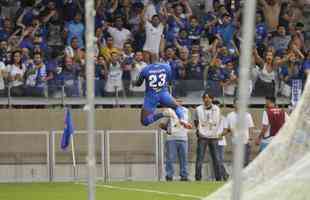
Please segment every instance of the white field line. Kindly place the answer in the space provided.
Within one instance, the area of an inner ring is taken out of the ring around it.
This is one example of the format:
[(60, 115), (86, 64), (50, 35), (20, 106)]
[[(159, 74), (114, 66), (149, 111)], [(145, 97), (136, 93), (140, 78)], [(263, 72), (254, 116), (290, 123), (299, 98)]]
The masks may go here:
[[(99, 187), (116, 190), (130, 191), (137, 192), (151, 193), (161, 195), (170, 196), (174, 196), (187, 198), (191, 198), (198, 199), (200, 200), (204, 198), (203, 196), (200, 196), (188, 194), (176, 193), (164, 192), (156, 190), (142, 189), (138, 188), (134, 188), (124, 187), (108, 185), (100, 184), (96, 184), (97, 187)], [(88, 184), (82, 183), (76, 183), (79, 184), (86, 185)]]

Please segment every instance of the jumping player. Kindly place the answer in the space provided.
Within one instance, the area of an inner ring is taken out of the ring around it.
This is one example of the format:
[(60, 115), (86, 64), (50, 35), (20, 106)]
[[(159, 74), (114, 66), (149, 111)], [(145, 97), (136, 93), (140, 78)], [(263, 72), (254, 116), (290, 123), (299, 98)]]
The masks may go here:
[(169, 64), (161, 63), (154, 64), (150, 64), (143, 68), (138, 77), (137, 80), (133, 81), (133, 86), (141, 86), (145, 79), (146, 88), (143, 107), (141, 111), (141, 118), (140, 118), (142, 125), (147, 126), (160, 119), (164, 117), (170, 117), (173, 115), (168, 110), (163, 112), (155, 112), (158, 105), (163, 105), (161, 106), (172, 108), (175, 112), (178, 118), (181, 125), (188, 129), (192, 129), (192, 125), (185, 120), (185, 118), (182, 107), (176, 102), (174, 98), (170, 95), (168, 87), (169, 83), (171, 80), (171, 68)]

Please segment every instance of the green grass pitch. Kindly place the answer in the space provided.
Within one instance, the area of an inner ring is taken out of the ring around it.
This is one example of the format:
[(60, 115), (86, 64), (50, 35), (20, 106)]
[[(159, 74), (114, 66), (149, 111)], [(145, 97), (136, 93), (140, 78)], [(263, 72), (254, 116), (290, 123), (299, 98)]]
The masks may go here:
[[(115, 182), (107, 184), (99, 182), (96, 188), (96, 199), (99, 200), (197, 200), (207, 196), (223, 185), (223, 183), (209, 182)], [(0, 184), (0, 200), (87, 200), (87, 183), (60, 183), (14, 183)]]

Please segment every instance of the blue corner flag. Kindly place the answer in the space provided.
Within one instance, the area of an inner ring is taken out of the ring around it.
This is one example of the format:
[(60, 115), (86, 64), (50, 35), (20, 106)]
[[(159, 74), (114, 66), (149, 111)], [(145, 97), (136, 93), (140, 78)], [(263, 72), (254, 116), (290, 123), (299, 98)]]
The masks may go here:
[(61, 148), (64, 150), (69, 146), (70, 142), (70, 138), (73, 133), (74, 135), (74, 130), (73, 123), (70, 110), (69, 108), (66, 108), (64, 120), (64, 129), (61, 141)]

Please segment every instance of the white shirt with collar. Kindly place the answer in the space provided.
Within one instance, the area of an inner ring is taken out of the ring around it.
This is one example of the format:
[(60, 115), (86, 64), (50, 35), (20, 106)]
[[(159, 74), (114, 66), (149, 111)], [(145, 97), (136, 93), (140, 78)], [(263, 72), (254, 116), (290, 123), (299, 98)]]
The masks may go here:
[(157, 55), (159, 54), (161, 38), (163, 34), (164, 28), (164, 27), (161, 23), (156, 27), (153, 26), (150, 22), (146, 21), (145, 28), (146, 36), (146, 40), (143, 49), (145, 51), (147, 51)]
[[(169, 135), (167, 135), (167, 140), (180, 140), (187, 141), (188, 139), (188, 129), (185, 128), (180, 124), (179, 119), (173, 109), (169, 108), (170, 112), (173, 113), (173, 117), (169, 118), (168, 123), (167, 131), (171, 134)], [(184, 112), (184, 119), (185, 121), (189, 121), (189, 111), (187, 108), (183, 107), (182, 108)]]
[(124, 28), (123, 28), (120, 30), (114, 27), (110, 27), (109, 26), (108, 31), (111, 35), (113, 37), (114, 45), (117, 48), (122, 49), (125, 42), (131, 38), (131, 33), (128, 29)]
[[(236, 126), (238, 121), (237, 117), (238, 117), (236, 112), (234, 111), (228, 114), (225, 121), (224, 128), (227, 128), (231, 130), (233, 134), (237, 134), (235, 133), (236, 129)], [(250, 128), (254, 128), (254, 123), (251, 114), (247, 112), (246, 114), (245, 127), (246, 131), (244, 136), (243, 138), (243, 142), (244, 144), (248, 144), (249, 140), (249, 130)]]
[(118, 62), (114, 64), (111, 63), (109, 66), (109, 71), (105, 88), (106, 92), (115, 92), (115, 89), (119, 90), (117, 91), (121, 91), (123, 90), (122, 77), (123, 72), (121, 66), (119, 62)]
[(219, 128), (221, 120), (220, 108), (216, 105), (211, 104), (211, 108), (207, 109), (206, 109), (205, 105), (201, 105), (196, 108), (196, 120), (198, 120), (198, 132), (201, 137), (208, 138), (213, 138), (215, 139), (219, 137)]
[[(219, 135), (223, 133), (224, 129), (224, 126), (226, 122), (226, 120), (224, 116), (221, 116), (220, 124), (218, 128), (219, 128), (218, 131), (218, 133)], [(224, 135), (221, 140), (218, 141), (218, 145), (222, 146), (226, 146), (227, 145), (226, 138)]]

